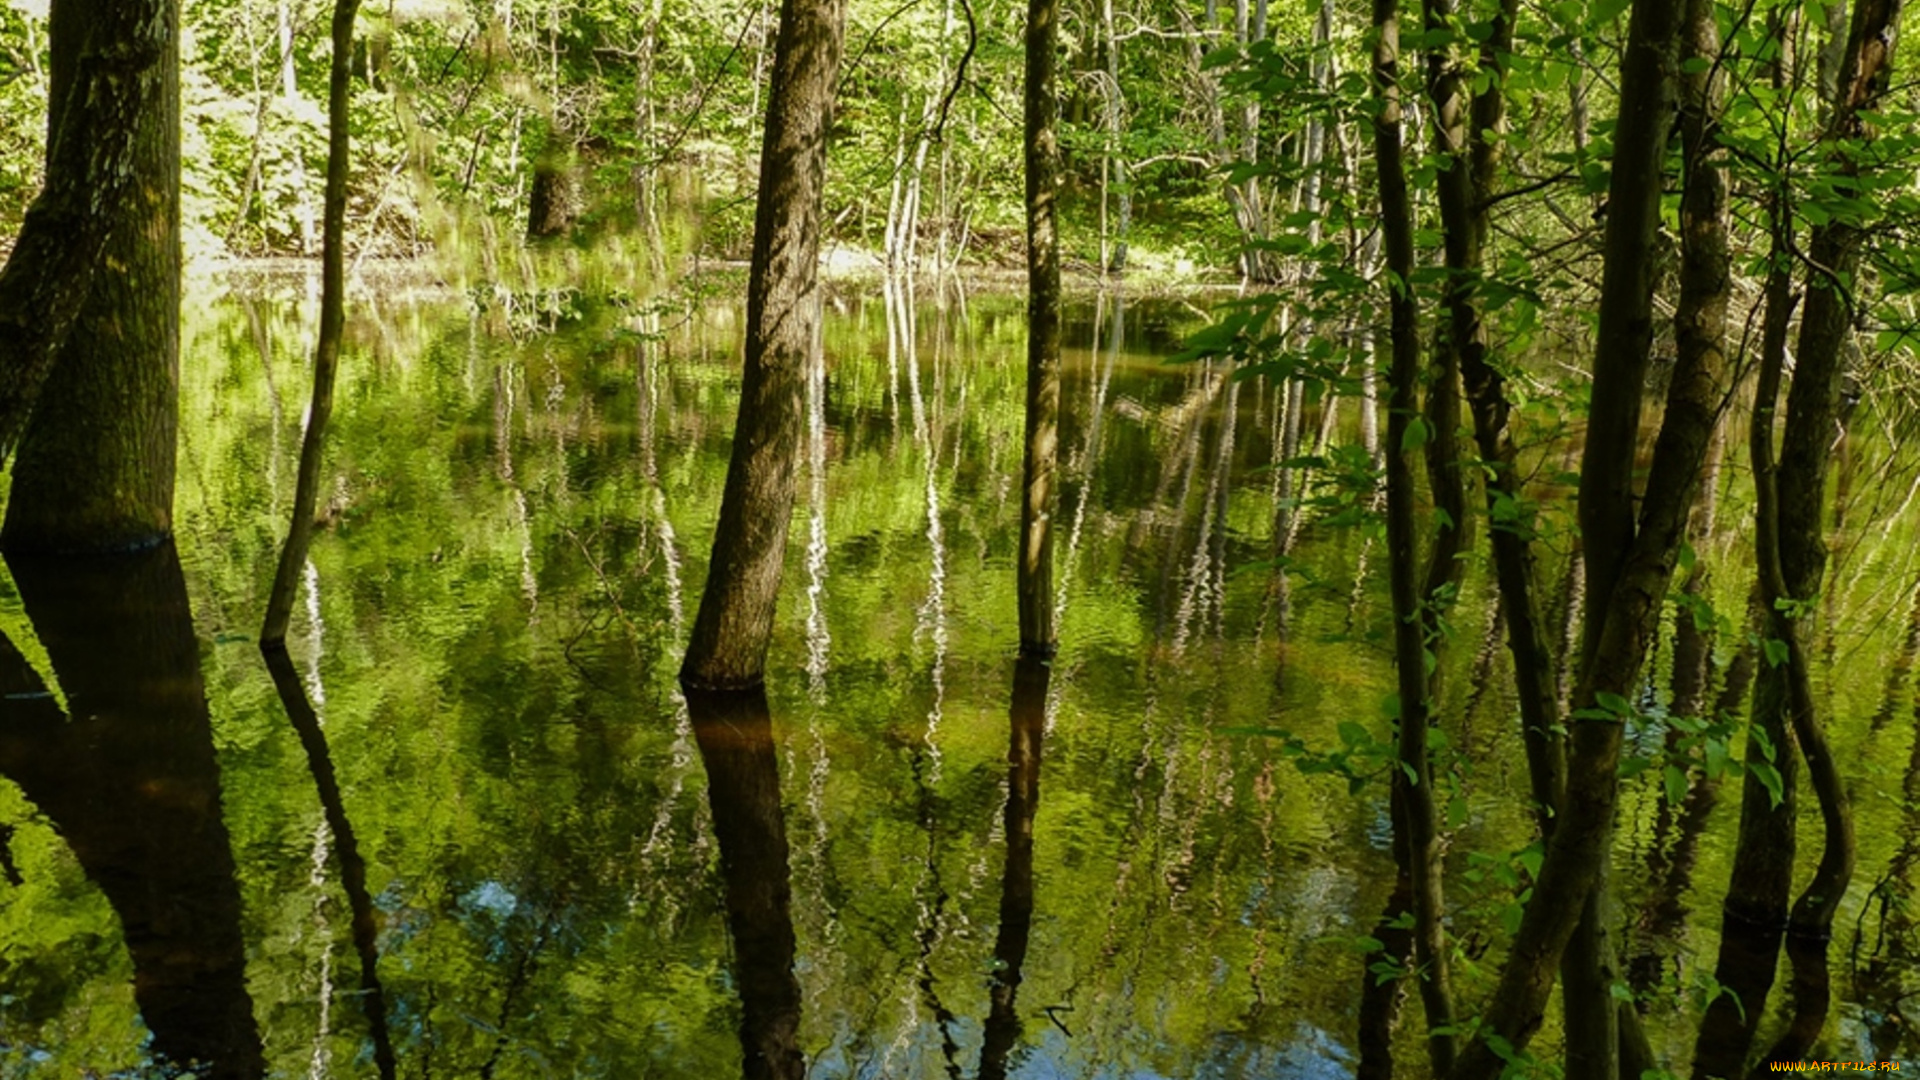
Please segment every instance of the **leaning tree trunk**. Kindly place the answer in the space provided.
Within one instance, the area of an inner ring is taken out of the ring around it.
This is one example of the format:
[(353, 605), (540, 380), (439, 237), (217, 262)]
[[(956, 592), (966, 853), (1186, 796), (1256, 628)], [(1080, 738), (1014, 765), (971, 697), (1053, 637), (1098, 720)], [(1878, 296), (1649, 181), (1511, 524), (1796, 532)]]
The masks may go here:
[[(1698, 474), (1721, 397), (1724, 373), (1707, 363), (1677, 365), (1636, 528), (1632, 475), (1652, 320), (1651, 287), (1666, 141), (1672, 123), (1679, 10), (1667, 0), (1635, 0), (1623, 61), (1590, 417), (1579, 506), (1593, 604), (1575, 692), (1564, 810), (1547, 845), (1541, 871), (1482, 1025), (1451, 1075), (1457, 1080), (1493, 1080), (1506, 1065), (1501, 1050), (1521, 1051), (1540, 1026), (1559, 962), (1592, 898), (1601, 892), (1610, 855), (1623, 724), (1619, 711), (1637, 682), (1684, 535)], [(1594, 1053), (1612, 1054), (1612, 1047), (1593, 1046)]]
[(336, 0), (332, 24), (332, 56), (329, 93), (329, 146), (323, 220), (322, 283), (320, 323), (314, 366), (314, 387), (303, 441), (290, 528), (271, 589), (261, 636), (263, 649), (283, 645), (299, 580), (308, 557), (321, 478), (325, 434), (331, 412), (334, 384), (344, 326), (344, 224), (350, 162), (349, 125), (353, 31), (359, 0)]
[(1056, 199), (1060, 167), (1056, 91), (1058, 0), (1029, 0), (1025, 45), (1025, 154), (1028, 286), (1028, 342), (1022, 513), (1017, 582), (1021, 652), (1037, 656), (1051, 656), (1058, 644), (1053, 609), (1051, 518), (1056, 499), (1060, 381), (1060, 274)]
[(763, 141), (740, 408), (708, 575), (681, 674), (684, 685), (701, 688), (746, 688), (762, 684), (791, 515), (803, 422), (806, 373), (820, 315), (817, 276), (827, 139), (842, 48), (846, 0), (783, 0)]
[(50, 117), (47, 186), (30, 210), (13, 256), (0, 277), (0, 453), (18, 447), (1, 544), (11, 551), (71, 552), (120, 550), (151, 545), (170, 535), (174, 478), (180, 300), (178, 6), (173, 0), (145, 0), (131, 4), (62, 0), (50, 10)]
[[(1791, 602), (1809, 601), (1819, 590), (1826, 564), (1823, 519), (1824, 495), (1834, 430), (1840, 423), (1840, 396), (1845, 357), (1852, 330), (1866, 224), (1846, 213), (1814, 228), (1808, 258), (1814, 269), (1807, 294), (1782, 441), (1777, 490), (1778, 586), (1786, 591), (1775, 606), (1787, 621)], [(1767, 1056), (1773, 1062), (1802, 1060), (1812, 1047), (1827, 1019), (1831, 995), (1827, 953), (1835, 915), (1851, 880), (1856, 855), (1850, 803), (1810, 691), (1810, 638), (1796, 626), (1782, 628), (1781, 638), (1788, 647), (1789, 713), (1823, 820), (1823, 850), (1814, 873), (1793, 906), (1786, 932), (1786, 951), (1792, 967), (1793, 1017)], [(1828, 130), (1832, 164), (1841, 176), (1856, 177), (1862, 172), (1862, 146), (1874, 133), (1861, 114), (1875, 108), (1888, 89), (1902, 3), (1898, 0), (1860, 0), (1855, 6)]]

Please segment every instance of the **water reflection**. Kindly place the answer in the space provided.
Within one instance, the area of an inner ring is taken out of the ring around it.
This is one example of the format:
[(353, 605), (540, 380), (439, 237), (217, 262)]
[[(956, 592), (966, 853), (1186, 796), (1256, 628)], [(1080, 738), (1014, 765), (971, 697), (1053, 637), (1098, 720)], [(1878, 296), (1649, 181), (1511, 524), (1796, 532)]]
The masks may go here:
[(71, 720), (15, 642), (0, 640), (0, 769), (50, 821), (117, 914), (134, 970), (134, 998), (151, 1033), (154, 1057), (179, 1065), (202, 1062), (208, 1078), (263, 1076), (263, 1050), (247, 988), (235, 862), (222, 812), (220, 778), (186, 586), (175, 550), (170, 543), (143, 553), (99, 558), (13, 558), (8, 560), (35, 634), (48, 657)]
[(708, 777), (712, 824), (720, 853), (727, 923), (735, 954), (734, 978), (742, 1009), (739, 1031), (745, 1080), (797, 1080), (805, 1074), (805, 1061), (798, 1044), (801, 993), (794, 975), (795, 935), (792, 923), (788, 849), (771, 721), (764, 689), (738, 692), (705, 692), (689, 689), (686, 696), (699, 749)]
[(366, 885), (366, 869), (354, 831), (347, 814), (324, 731), (297, 671), (284, 647), (263, 647), (264, 659), (303, 748), (322, 805), (326, 825), (333, 838), (339, 860), (342, 885), (350, 904), (352, 940), (361, 965), (360, 1001), (369, 1026), (376, 1068), (382, 1080), (394, 1080), (396, 1064), (387, 1024), (385, 993), (377, 971), (377, 927), (373, 904)]
[(1004, 813), (1006, 850), (988, 1015), (979, 1071), (980, 1080), (1004, 1080), (1008, 1072), (1009, 1057), (1023, 1030), (1016, 1003), (1030, 938), (1034, 907), (1034, 825), (1039, 799), (1039, 780), (1051, 662), (1022, 654), (1016, 665), (1009, 721), (1008, 795)]

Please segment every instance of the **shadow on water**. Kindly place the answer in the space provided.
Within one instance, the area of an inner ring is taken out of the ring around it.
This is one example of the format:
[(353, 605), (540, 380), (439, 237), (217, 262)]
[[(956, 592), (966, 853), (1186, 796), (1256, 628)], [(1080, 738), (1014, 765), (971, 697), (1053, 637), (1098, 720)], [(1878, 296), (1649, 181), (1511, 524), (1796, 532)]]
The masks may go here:
[(1023, 1030), (1016, 1003), (1029, 941), (1034, 905), (1034, 822), (1038, 805), (1041, 758), (1051, 666), (1046, 660), (1022, 655), (1015, 670), (1009, 721), (1008, 792), (1004, 818), (1007, 849), (1004, 863), (998, 928), (994, 949), (994, 969), (979, 1072), (980, 1080), (1005, 1080), (1009, 1057)]
[(134, 999), (151, 1033), (154, 1056), (173, 1066), (201, 1063), (203, 1078), (256, 1077), (264, 1075), (263, 1049), (245, 982), (245, 950), (234, 858), (222, 814), (221, 783), (186, 587), (176, 550), (171, 543), (138, 554), (91, 558), (9, 558), (30, 621), (47, 655), (73, 717), (71, 721), (16, 644), (0, 639), (0, 769), (50, 821), (117, 914), (134, 967)]
[(366, 887), (366, 870), (333, 767), (331, 754), (318, 716), (284, 646), (263, 647), (263, 657), (305, 753), (339, 859), (342, 883), (351, 911), (353, 943), (360, 962), (360, 1000), (368, 1023), (376, 1066), (381, 1080), (393, 1080), (397, 1071), (388, 1028), (384, 990), (377, 971), (377, 927), (372, 900)]
[(734, 692), (685, 691), (701, 759), (706, 769), (713, 826), (721, 857), (727, 925), (734, 944), (736, 985), (742, 1007), (740, 1034), (745, 1080), (799, 1080), (807, 1069), (797, 1041), (801, 1007), (799, 986), (793, 972), (796, 939), (791, 916), (789, 854), (769, 708), (764, 689)]

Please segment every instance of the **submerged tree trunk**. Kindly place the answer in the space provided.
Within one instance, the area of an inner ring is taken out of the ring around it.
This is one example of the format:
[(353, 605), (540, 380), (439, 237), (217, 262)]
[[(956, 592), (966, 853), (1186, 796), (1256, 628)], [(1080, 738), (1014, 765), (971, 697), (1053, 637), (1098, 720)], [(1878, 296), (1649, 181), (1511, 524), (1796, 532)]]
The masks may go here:
[(1060, 382), (1060, 274), (1056, 203), (1060, 157), (1056, 127), (1057, 113), (1056, 91), (1058, 0), (1029, 0), (1025, 42), (1025, 172), (1027, 227), (1028, 317), (1023, 493), (1017, 579), (1021, 649), (1027, 655), (1051, 656), (1057, 646), (1057, 630), (1054, 625), (1051, 520), (1056, 500)]
[(744, 370), (737, 424), (708, 575), (681, 674), (686, 686), (711, 689), (752, 687), (762, 683), (793, 503), (803, 421), (806, 371), (820, 316), (817, 276), (826, 147), (842, 47), (845, 0), (784, 0), (764, 133), (752, 265), (750, 272)]
[(999, 916), (994, 948), (994, 972), (990, 982), (990, 1009), (984, 1028), (979, 1074), (980, 1080), (1004, 1080), (1008, 1072), (1008, 1058), (1022, 1031), (1016, 1004), (1029, 939), (1034, 905), (1034, 827), (1039, 797), (1039, 780), (1051, 668), (1048, 660), (1022, 655), (1017, 662), (1010, 713), (1008, 765), (1008, 795), (1004, 813), (1006, 845)]
[(792, 920), (789, 854), (770, 714), (762, 687), (741, 691), (688, 691), (686, 697), (697, 743), (708, 778), (712, 825), (719, 849), (727, 923), (734, 947), (733, 977), (742, 1006), (739, 1034), (745, 1080), (802, 1080), (807, 1064), (797, 1042), (802, 1000), (793, 969), (796, 941)]
[(18, 449), (1, 542), (9, 551), (100, 552), (152, 545), (170, 534), (174, 478), (180, 293), (178, 7), (174, 0), (143, 0), (127, 4), (63, 0), (50, 8), (50, 116), (47, 185), (30, 210), (0, 283), (0, 454)]
[(263, 647), (284, 643), (297, 586), (306, 564), (312, 535), (341, 340), (344, 333), (344, 225), (349, 171), (351, 70), (353, 30), (360, 0), (336, 0), (332, 26), (332, 58), (329, 89), (329, 147), (323, 220), (322, 279), (320, 323), (314, 363), (314, 387), (304, 434), (291, 521), (271, 590), (261, 636)]

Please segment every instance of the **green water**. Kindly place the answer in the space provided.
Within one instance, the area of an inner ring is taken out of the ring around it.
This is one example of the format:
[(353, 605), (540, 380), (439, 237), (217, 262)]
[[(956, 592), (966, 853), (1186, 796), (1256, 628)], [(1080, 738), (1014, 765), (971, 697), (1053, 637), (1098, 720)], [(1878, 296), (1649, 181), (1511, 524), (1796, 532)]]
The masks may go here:
[[(1354, 754), (1359, 779), (1305, 775), (1254, 727), (1284, 727), (1320, 752), (1387, 735), (1379, 704), (1390, 688), (1383, 550), (1367, 529), (1304, 525), (1283, 589), (1267, 567), (1276, 517), (1275, 389), (1213, 366), (1162, 362), (1197, 318), (1186, 301), (1085, 296), (1068, 321), (1058, 566), (1061, 650), (1040, 705), (1032, 831), (1030, 904), (1007, 858), (1011, 713), (1024, 329), (1019, 297), (924, 293), (893, 333), (879, 290), (839, 289), (829, 306), (769, 671), (767, 736), (743, 719), (726, 748), (697, 733), (674, 679), (712, 540), (734, 411), (740, 311), (725, 297), (657, 307), (626, 298), (485, 298), (394, 285), (358, 298), (334, 417), (323, 513), (278, 685), (253, 641), (292, 493), (313, 328), (305, 290), (259, 283), (203, 289), (185, 331), (177, 546), (115, 568), (15, 566), (0, 607), (0, 818), (9, 859), (0, 892), (0, 1076), (163, 1075), (168, 1048), (197, 1047), (222, 1074), (314, 1075), (435, 1077), (717, 1077), (741, 1072), (741, 1024), (764, 980), (728, 907), (754, 882), (785, 875), (754, 917), (790, 926), (799, 1022), (791, 1040), (816, 1077), (974, 1076), (996, 1029), (1017, 1077), (1350, 1076), (1361, 954), (1391, 880), (1383, 762)], [(1483, 574), (1474, 572), (1455, 611), (1446, 720), (1455, 754), (1450, 900), (1471, 994), (1490, 983), (1529, 833), (1524, 774)], [(1861, 779), (1862, 871), (1840, 924), (1872, 928), (1870, 889), (1913, 821), (1899, 807), (1910, 721), (1865, 730), (1906, 607), (1890, 590), (1855, 589), (1832, 682), (1840, 744)], [(1674, 985), (1652, 1023), (1657, 1046), (1679, 1061), (1691, 1042), (1694, 970), (1710, 970), (1737, 794), (1729, 784), (1705, 831), (1681, 929), (1658, 940)], [(1915, 1046), (1841, 970), (1831, 1056), (1885, 1058)], [(1638, 910), (1659, 830), (1657, 769), (1631, 784), (1619, 855), (1624, 917)], [(1882, 537), (1852, 556), (1876, 578), (1908, 575), (1910, 548)], [(1031, 918), (1011, 1000), (1004, 923)], [(1336, 443), (1357, 437), (1350, 400), (1326, 427)], [(1404, 1065), (1421, 1061), (1415, 1016), (1398, 1039)], [(752, 802), (753, 785), (777, 774), (778, 798)]]

